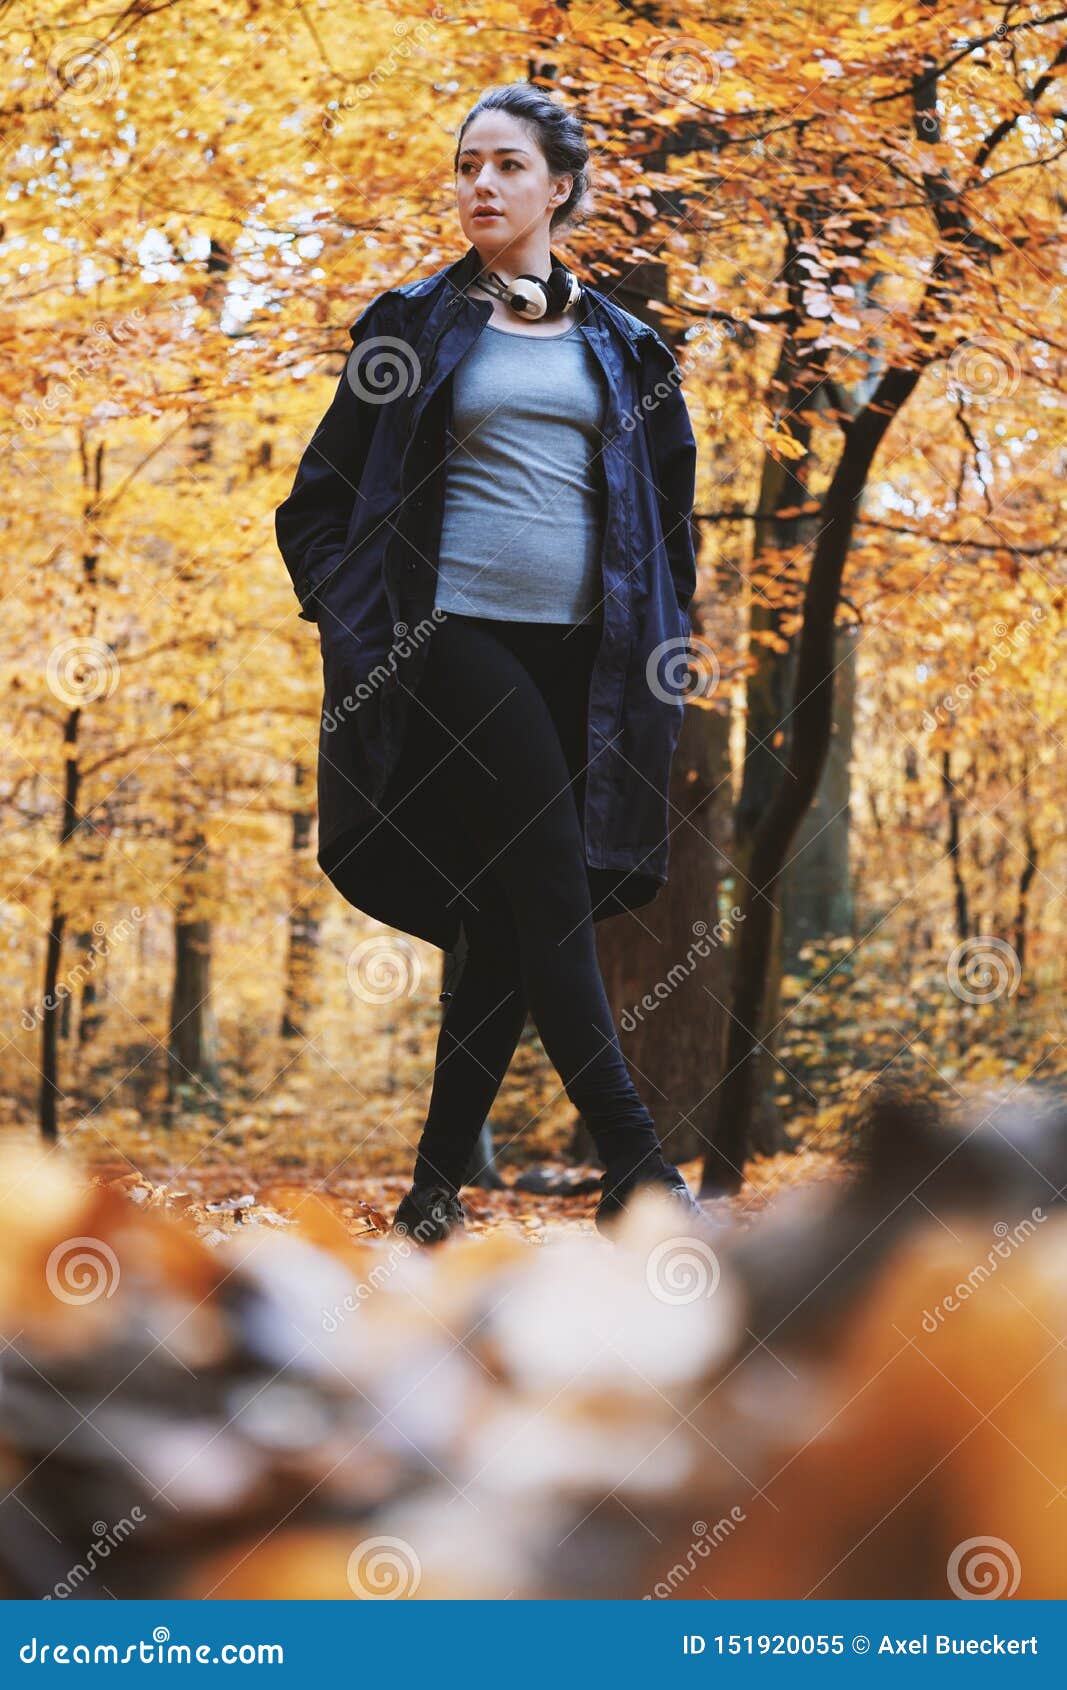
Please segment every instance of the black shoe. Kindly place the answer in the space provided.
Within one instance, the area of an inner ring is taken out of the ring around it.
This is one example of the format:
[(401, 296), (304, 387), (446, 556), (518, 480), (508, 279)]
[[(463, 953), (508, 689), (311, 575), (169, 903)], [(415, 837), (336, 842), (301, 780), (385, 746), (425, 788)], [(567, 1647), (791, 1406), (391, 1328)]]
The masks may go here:
[(658, 1163), (652, 1163), (620, 1178), (613, 1176), (610, 1169), (605, 1172), (601, 1184), (603, 1194), (595, 1212), (594, 1223), (598, 1231), (606, 1236), (610, 1235), (634, 1194), (640, 1188), (655, 1187), (664, 1191), (678, 1207), (679, 1219), (697, 1223), (705, 1231), (709, 1226), (709, 1217), (692, 1194), (684, 1177), (676, 1167), (660, 1158)]
[(426, 1245), (443, 1242), (454, 1232), (465, 1232), (466, 1214), (458, 1195), (446, 1186), (415, 1184), (401, 1201), (394, 1217), (392, 1230), (399, 1235), (412, 1237), (415, 1242)]

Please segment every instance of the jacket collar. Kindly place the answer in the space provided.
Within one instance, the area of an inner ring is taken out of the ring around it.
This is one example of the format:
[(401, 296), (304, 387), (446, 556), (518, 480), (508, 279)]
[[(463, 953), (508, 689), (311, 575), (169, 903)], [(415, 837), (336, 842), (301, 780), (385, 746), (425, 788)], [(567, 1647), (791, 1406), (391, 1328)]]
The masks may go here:
[[(655, 336), (655, 331), (615, 305), (607, 296), (590, 284), (582, 282), (583, 296), (577, 307), (578, 322), (585, 326), (612, 327), (621, 335), (626, 349), (636, 359), (640, 358), (639, 344), (642, 339)], [(411, 291), (431, 292), (435, 295), (434, 310), (441, 310), (449, 298), (457, 294), (465, 298), (465, 290), (483, 268), (478, 249), (472, 243), (461, 257), (412, 285)], [(549, 256), (562, 262), (554, 252)]]

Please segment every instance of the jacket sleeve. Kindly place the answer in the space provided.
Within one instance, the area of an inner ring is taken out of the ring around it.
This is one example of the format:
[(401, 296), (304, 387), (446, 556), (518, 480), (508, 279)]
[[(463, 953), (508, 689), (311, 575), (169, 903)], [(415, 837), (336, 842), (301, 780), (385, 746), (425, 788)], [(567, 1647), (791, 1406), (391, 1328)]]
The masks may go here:
[[(290, 493), (274, 513), (277, 543), (301, 605), (300, 617), (315, 622), (319, 608), (314, 599), (315, 586), (329, 573), (329, 565), (341, 554), (380, 406), (358, 396), (350, 379), (349, 354), (330, 403), (301, 458)], [(355, 349), (383, 331), (385, 295), (379, 295), (368, 304), (349, 331)]]
[(697, 446), (682, 389), (680, 367), (668, 348), (654, 333), (641, 338), (642, 394), (645, 401), (645, 427), (665, 542), (676, 597), (680, 610), (686, 614), (696, 588), (696, 562), (692, 526), (695, 492)]

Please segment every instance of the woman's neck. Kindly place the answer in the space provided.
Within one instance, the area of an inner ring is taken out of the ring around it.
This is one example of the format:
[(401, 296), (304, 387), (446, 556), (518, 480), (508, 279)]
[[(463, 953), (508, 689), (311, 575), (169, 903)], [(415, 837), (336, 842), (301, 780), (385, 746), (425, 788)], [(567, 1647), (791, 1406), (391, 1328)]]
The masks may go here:
[(551, 249), (542, 239), (512, 244), (495, 254), (484, 254), (478, 248), (480, 263), (480, 274), (486, 274), (492, 271), (508, 284), (521, 275), (532, 275), (544, 278), (549, 275), (551, 268)]

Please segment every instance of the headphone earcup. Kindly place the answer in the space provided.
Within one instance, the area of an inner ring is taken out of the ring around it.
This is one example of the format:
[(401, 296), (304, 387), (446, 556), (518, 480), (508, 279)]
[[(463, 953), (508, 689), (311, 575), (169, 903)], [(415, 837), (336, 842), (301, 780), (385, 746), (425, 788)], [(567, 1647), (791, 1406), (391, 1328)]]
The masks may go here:
[(549, 312), (549, 296), (544, 282), (541, 278), (531, 275), (522, 275), (512, 280), (507, 286), (509, 306), (521, 316), (530, 320), (538, 320)]
[(552, 266), (547, 282), (542, 284), (546, 288), (548, 313), (553, 316), (560, 315), (571, 305), (576, 304), (581, 295), (581, 287), (577, 279), (569, 269), (561, 264)]
[(518, 294), (524, 303), (520, 314), (531, 319), (559, 316), (581, 297), (581, 285), (570, 270), (558, 262), (552, 266), (547, 280), (536, 276), (522, 275), (511, 283), (512, 294)]

